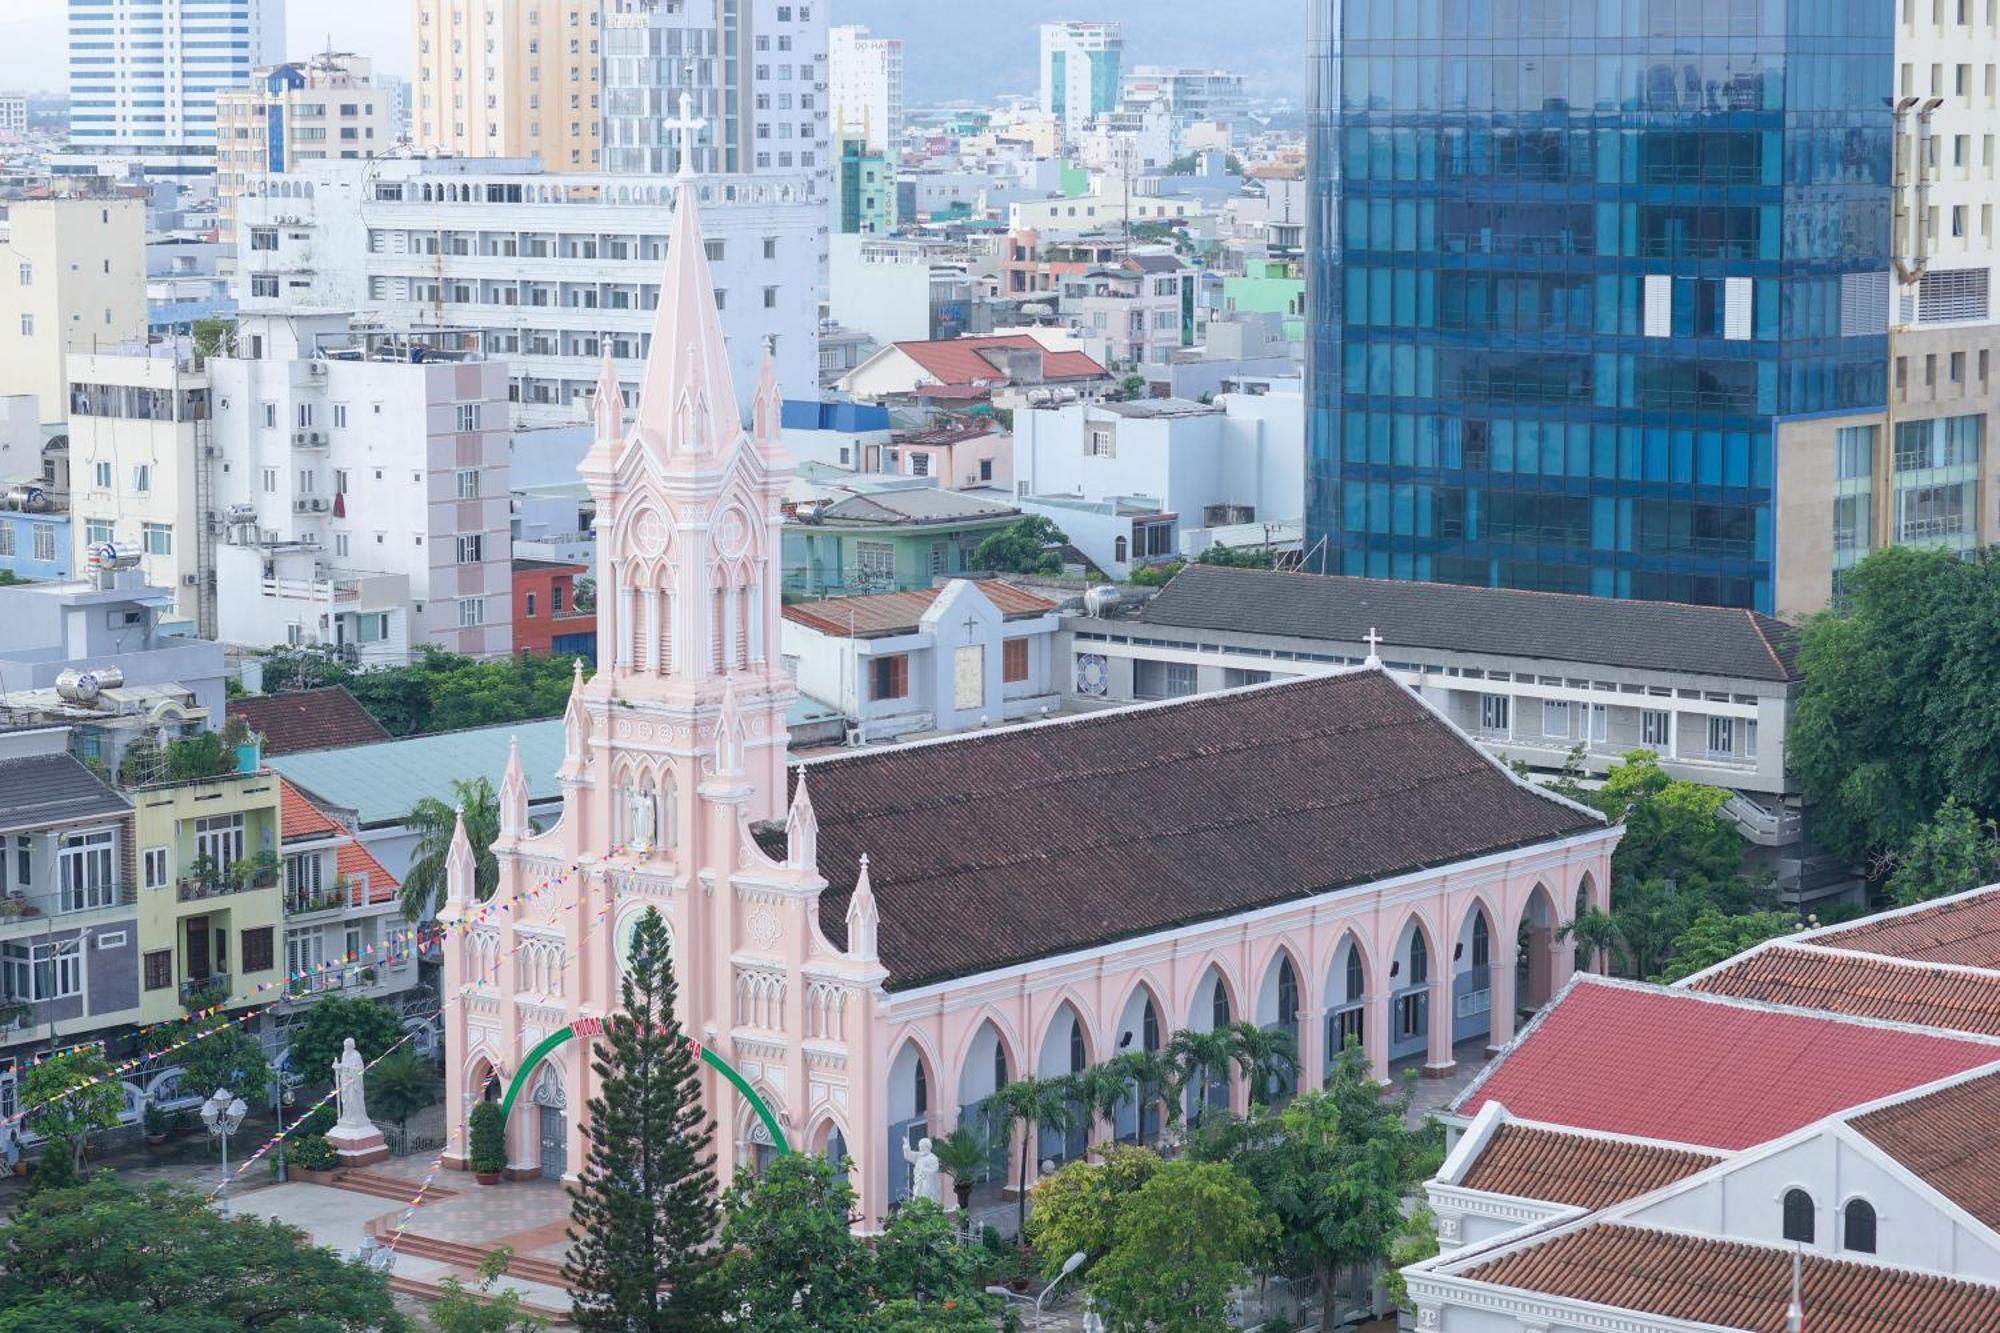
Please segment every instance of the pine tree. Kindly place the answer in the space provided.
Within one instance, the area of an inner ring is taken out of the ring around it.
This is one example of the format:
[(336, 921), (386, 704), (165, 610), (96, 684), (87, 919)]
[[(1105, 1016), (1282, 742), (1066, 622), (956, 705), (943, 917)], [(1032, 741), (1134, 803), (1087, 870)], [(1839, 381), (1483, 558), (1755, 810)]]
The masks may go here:
[(590, 1152), (575, 1193), (565, 1279), (573, 1291), (573, 1318), (580, 1329), (636, 1333), (717, 1328), (704, 1253), (718, 1223), (711, 1122), (702, 1103), (699, 1066), (676, 1017), (677, 995), (666, 928), (656, 910), (648, 910), (634, 929), (631, 965), (622, 984), (622, 1012), (610, 1017), (592, 1058), (599, 1093), (588, 1101)]

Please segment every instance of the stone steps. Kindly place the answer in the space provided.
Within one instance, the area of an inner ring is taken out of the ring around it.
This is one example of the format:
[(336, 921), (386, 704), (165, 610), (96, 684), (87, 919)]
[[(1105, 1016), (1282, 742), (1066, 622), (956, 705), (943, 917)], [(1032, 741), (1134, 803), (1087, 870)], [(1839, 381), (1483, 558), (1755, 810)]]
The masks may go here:
[[(426, 1300), (435, 1300), (443, 1295), (441, 1284), (421, 1278), (392, 1274), (388, 1280), (388, 1286), (393, 1292)], [(528, 1299), (522, 1299), (519, 1308), (523, 1313), (540, 1316), (553, 1326), (568, 1327), (573, 1325), (571, 1311), (568, 1307), (556, 1308)], [(471, 1274), (460, 1275), (461, 1282), (475, 1299), (491, 1301), (476, 1291), (476, 1281)]]
[[(336, 1188), (406, 1203), (417, 1195), (420, 1182), (363, 1169), (347, 1169), (340, 1172), (334, 1183)], [(426, 1202), (455, 1197), (457, 1191), (441, 1187), (434, 1182), (424, 1196)]]
[[(406, 1230), (396, 1244), (397, 1253), (406, 1253), (475, 1273), (491, 1251), (491, 1247), (441, 1239), (412, 1230)], [(509, 1275), (561, 1288), (565, 1287), (560, 1262), (517, 1254), (511, 1257), (506, 1271)], [(394, 1218), (372, 1220), (368, 1230), (385, 1241), (393, 1228)]]

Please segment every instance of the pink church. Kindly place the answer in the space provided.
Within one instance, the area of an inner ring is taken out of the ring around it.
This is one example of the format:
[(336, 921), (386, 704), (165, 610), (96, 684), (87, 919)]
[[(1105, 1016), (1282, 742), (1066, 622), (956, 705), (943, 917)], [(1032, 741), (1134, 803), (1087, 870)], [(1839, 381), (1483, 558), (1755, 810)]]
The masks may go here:
[[(630, 428), (610, 368), (599, 386), (596, 438), (581, 471), (598, 504), (600, 671), (575, 687), (566, 715), (562, 818), (534, 834), (518, 755), (503, 776), (496, 899), (474, 902), (470, 848), (460, 836), (450, 863), (446, 954), (449, 1162), (464, 1166), (467, 1112), (481, 1095), (504, 1098), (511, 1171), (571, 1177), (585, 1159), (582, 1106), (592, 1093), (588, 1036), (617, 1003), (623, 944), (644, 909), (658, 907), (674, 936), (684, 1025), (702, 1044), (723, 1177), (785, 1149), (849, 1156), (866, 1226), (911, 1189), (902, 1145), (973, 1122), (997, 1085), (1026, 1074), (1059, 1074), (1234, 1020), (1289, 1028), (1299, 1041), (1302, 1086), (1318, 1081), (1341, 1046), (1359, 1042), (1378, 1077), (1411, 1056), (1443, 1074), (1464, 1040), (1497, 1046), (1569, 977), (1573, 951), (1559, 933), (1581, 903), (1605, 905), (1616, 826), (1517, 778), (1379, 668), (787, 765), (785, 717), (795, 691), (778, 657), (780, 497), (792, 472), (778, 441), (780, 395), (767, 365), (748, 432), (739, 423), (691, 185), (683, 183), (644, 383)], [(1000, 666), (973, 644), (954, 650), (957, 686), (977, 691)], [(1157, 1112), (1127, 1105), (1093, 1137), (1152, 1138)], [(1081, 1152), (1081, 1136), (1048, 1133), (1029, 1168)], [(983, 1197), (1013, 1180), (1009, 1142), (995, 1140)], [(1194, 1094), (1243, 1106), (1241, 1077)]]

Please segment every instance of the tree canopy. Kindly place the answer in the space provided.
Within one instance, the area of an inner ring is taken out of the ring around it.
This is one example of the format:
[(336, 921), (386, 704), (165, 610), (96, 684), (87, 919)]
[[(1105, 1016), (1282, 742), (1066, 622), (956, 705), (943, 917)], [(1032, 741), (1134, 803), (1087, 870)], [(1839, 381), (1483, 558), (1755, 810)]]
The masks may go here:
[(1119, 1210), (1110, 1251), (1096, 1264), (1088, 1284), (1110, 1329), (1167, 1333), (1220, 1333), (1228, 1328), (1228, 1303), (1231, 1292), (1249, 1279), (1249, 1265), (1262, 1253), (1268, 1231), (1254, 1187), (1227, 1164), (1182, 1158), (1163, 1163)]
[(1884, 856), (1888, 892), (1897, 905), (1910, 905), (2000, 880), (2000, 827), (1991, 819), (1984, 819), (1950, 795), (1933, 819), (1913, 829), (1903, 847)]
[(264, 657), (264, 684), (271, 691), (297, 690), (337, 684), (346, 686), (355, 699), (394, 736), (406, 736), (557, 716), (564, 710), (573, 682), (573, 658), (533, 655), (485, 662), (427, 647), (407, 666), (357, 669), (314, 649), (276, 648)]
[(332, 1082), (331, 1065), (342, 1054), (345, 1038), (352, 1036), (364, 1061), (375, 1061), (405, 1035), (401, 1021), (389, 1007), (372, 998), (331, 995), (314, 1000), (303, 1021), (291, 1030), (289, 1041), (289, 1072), (312, 1087)]
[(489, 779), (482, 777), (451, 780), (452, 804), (427, 796), (419, 799), (405, 816), (405, 825), (418, 836), (401, 888), (401, 903), (405, 916), (414, 922), (442, 906), (447, 892), (446, 864), (459, 813), (463, 813), (468, 838), (474, 857), (474, 897), (486, 901), (498, 886), (498, 861), (491, 848), (499, 833), (498, 797)]
[(1070, 540), (1050, 519), (1039, 515), (1027, 515), (986, 537), (974, 550), (971, 563), (977, 569), (1018, 574), (1059, 575), (1063, 567), (1061, 548)]
[(44, 1153), (61, 1156), (71, 1163), (79, 1162), (90, 1134), (117, 1126), (123, 1107), (123, 1093), (100, 1049), (91, 1045), (64, 1052), (28, 1066), (19, 1095), (27, 1127), (51, 1141)]
[(739, 1326), (775, 1333), (847, 1333), (860, 1327), (871, 1308), (872, 1268), (868, 1249), (848, 1226), (856, 1196), (844, 1173), (816, 1154), (787, 1153), (774, 1158), (760, 1181), (744, 1170), (723, 1200), (727, 1218), (720, 1238), (723, 1257), (716, 1275), (723, 1309)]
[(1671, 960), (1660, 973), (1659, 980), (1670, 983), (1695, 974), (1735, 956), (1766, 940), (1797, 932), (1802, 927), (1799, 918), (1790, 912), (1770, 911), (1730, 915), (1714, 909), (1708, 909), (1699, 913), (1670, 946)]

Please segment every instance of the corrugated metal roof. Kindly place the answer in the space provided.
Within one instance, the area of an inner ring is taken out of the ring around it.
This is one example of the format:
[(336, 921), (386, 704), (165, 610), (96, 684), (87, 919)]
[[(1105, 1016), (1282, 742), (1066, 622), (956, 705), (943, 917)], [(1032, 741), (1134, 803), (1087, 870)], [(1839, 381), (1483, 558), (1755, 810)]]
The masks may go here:
[(399, 822), (417, 801), (427, 796), (451, 803), (451, 780), (487, 777), (497, 787), (505, 768), (510, 738), (518, 736), (531, 800), (553, 799), (561, 794), (555, 774), (563, 758), (563, 719), (553, 718), (272, 758), (267, 766), (327, 803), (356, 811), (361, 827)]
[(28, 756), (0, 762), (0, 828), (12, 829), (46, 825), (65, 821), (123, 814), (130, 810), (129, 803), (78, 760), (67, 753)]

